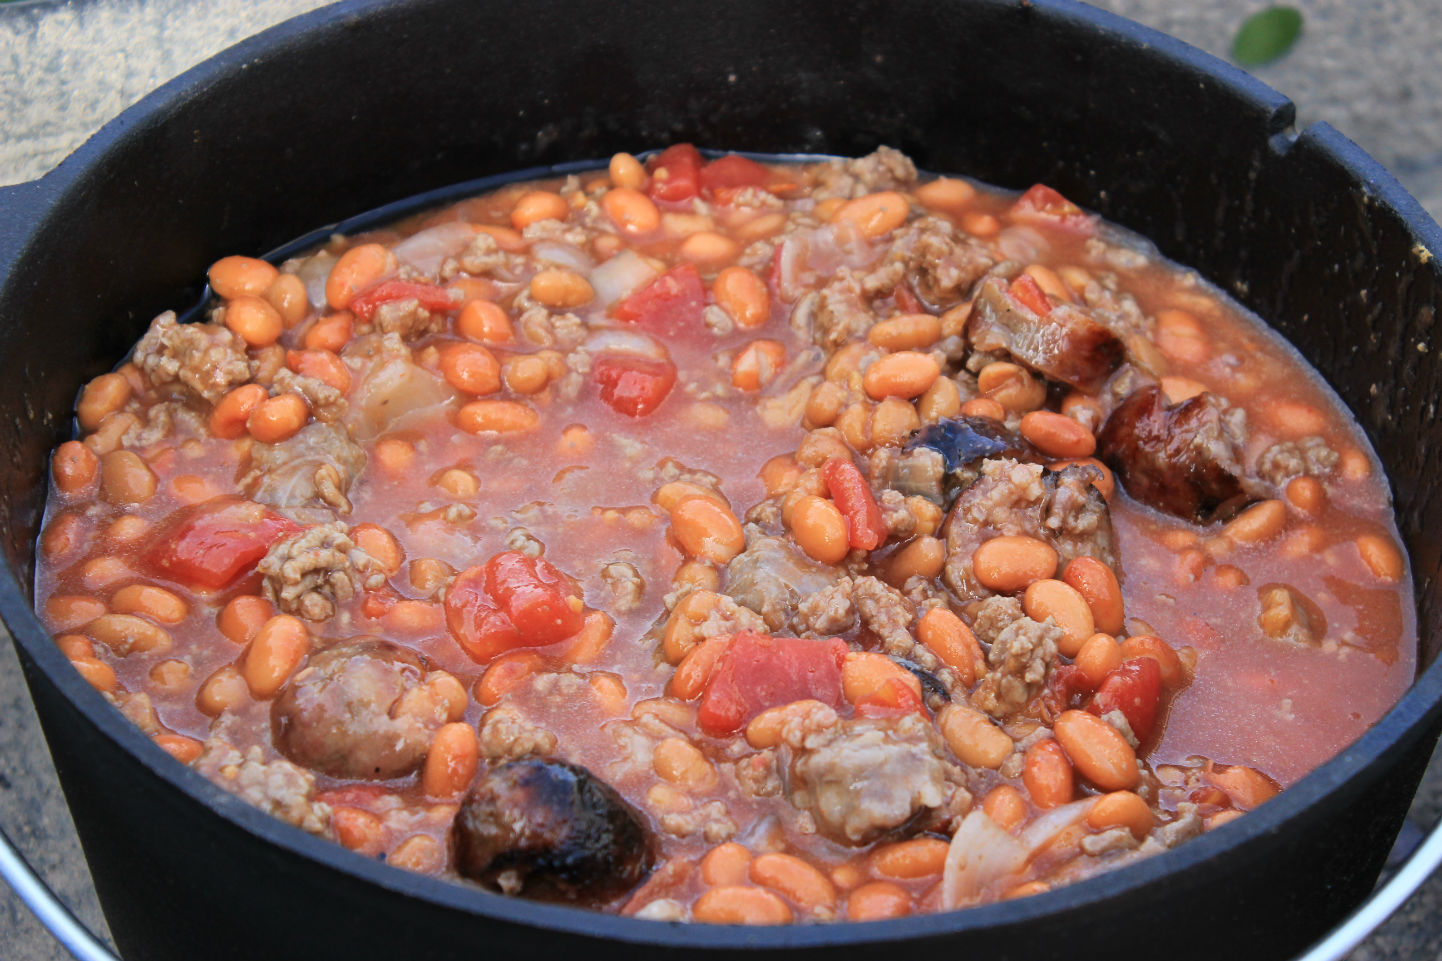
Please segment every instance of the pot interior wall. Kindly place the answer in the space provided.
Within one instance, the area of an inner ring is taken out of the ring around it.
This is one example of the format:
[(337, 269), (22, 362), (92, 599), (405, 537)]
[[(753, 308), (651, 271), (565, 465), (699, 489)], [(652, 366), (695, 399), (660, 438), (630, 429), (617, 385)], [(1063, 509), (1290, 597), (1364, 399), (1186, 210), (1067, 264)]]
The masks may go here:
[[(854, 3), (845, 16), (821, 0), (777, 4), (753, 0), (664, 12), (647, 3), (582, 4), (536, 0), (519, 16), (468, 0), (422, 0), (413, 3), (325, 10), (248, 43), (155, 95), (102, 133), (4, 216), (43, 218), (13, 227), (0, 249), (14, 267), (0, 289), (0, 348), (9, 376), (0, 379), (0, 509), (7, 520), (2, 545), (21, 594), (28, 597), (48, 451), (69, 434), (72, 397), (83, 380), (116, 364), (156, 311), (194, 303), (206, 265), (225, 253), (266, 251), (308, 229), (410, 194), (489, 174), (689, 140), (705, 146), (772, 152), (864, 153), (882, 142), (902, 148), (927, 169), (962, 173), (1018, 189), (1040, 181), (1157, 241), (1164, 253), (1191, 265), (1275, 323), (1356, 410), (1391, 476), (1418, 583), (1425, 663), (1437, 654), (1439, 541), (1442, 500), (1429, 491), (1442, 450), (1431, 404), (1442, 379), (1435, 355), (1419, 351), (1435, 321), (1439, 275), (1404, 219), (1421, 211), (1378, 199), (1353, 171), (1366, 160), (1328, 132), (1291, 137), (1289, 103), (1239, 74), (1220, 81), (1200, 55), (1069, 4), (900, 0)], [(1332, 866), (1317, 863), (1315, 929), (1367, 888), (1380, 853), (1351, 858), (1363, 868), (1324, 891)], [(99, 817), (97, 785), (78, 774), (68, 789)], [(23, 645), (44, 641), (32, 623), (10, 620)], [(1404, 795), (1377, 822), (1383, 836), (1400, 819)], [(48, 691), (48, 716), (83, 723)], [(1300, 944), (1300, 927), (1274, 933), (1278, 943)], [(106, 837), (100, 843), (127, 857), (127, 841)], [(1415, 784), (1415, 759), (1397, 785)]]

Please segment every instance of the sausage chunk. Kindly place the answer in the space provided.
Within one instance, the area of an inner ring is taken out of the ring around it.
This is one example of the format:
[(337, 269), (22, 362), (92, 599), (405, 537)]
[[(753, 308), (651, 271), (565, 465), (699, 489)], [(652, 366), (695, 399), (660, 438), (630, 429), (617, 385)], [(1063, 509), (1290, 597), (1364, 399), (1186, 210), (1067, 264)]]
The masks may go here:
[(826, 730), (804, 736), (796, 746), (786, 790), (793, 805), (810, 812), (819, 831), (842, 844), (865, 844), (910, 822), (924, 811), (941, 806), (947, 795), (939, 746), (932, 728), (916, 714), (895, 718), (848, 720)]
[(472, 789), (458, 811), (451, 830), (455, 865), (461, 875), (508, 894), (553, 901), (606, 901), (623, 894), (642, 880), (655, 864), (646, 830), (637, 814), (616, 791), (583, 768), (556, 761), (529, 759), (504, 764), (489, 771)]
[(427, 689), (428, 667), (418, 655), (391, 643), (374, 638), (339, 644), (312, 657), (306, 667), (295, 676), (272, 706), (272, 733), (276, 748), (295, 762), (336, 777), (386, 779), (407, 775), (422, 763), (437, 729), (446, 721), (445, 705)]
[(1011, 297), (1002, 278), (992, 277), (981, 282), (967, 326), (968, 336), (974, 348), (981, 351), (1003, 350), (1019, 362), (1048, 378), (1088, 392), (1097, 391), (1123, 360), (1126, 352), (1123, 342), (1085, 308), (1067, 304), (1056, 304), (1044, 318)]
[(748, 531), (747, 548), (731, 560), (726, 567), (726, 593), (740, 605), (762, 616), (767, 630), (775, 632), (784, 629), (795, 614), (801, 598), (833, 586), (837, 579), (836, 570), (816, 563), (779, 538), (758, 534), (753, 529)]
[(1148, 506), (1185, 519), (1204, 522), (1225, 517), (1245, 503), (1249, 494), (1241, 465), (1242, 430), (1239, 418), (1218, 396), (1205, 392), (1178, 405), (1168, 406), (1160, 387), (1150, 386), (1133, 392), (1112, 412), (1097, 438), (1099, 457), (1112, 468), (1129, 495)]

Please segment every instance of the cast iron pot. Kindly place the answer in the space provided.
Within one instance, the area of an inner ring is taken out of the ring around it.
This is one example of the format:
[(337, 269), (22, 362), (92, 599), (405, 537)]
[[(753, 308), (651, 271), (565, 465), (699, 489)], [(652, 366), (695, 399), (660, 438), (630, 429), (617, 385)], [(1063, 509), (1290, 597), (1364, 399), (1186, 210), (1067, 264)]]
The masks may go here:
[[(538, 0), (508, 7), (465, 0), (417, 0), (408, 4), (346, 3), (289, 22), (214, 58), (132, 107), (43, 180), (4, 192), (0, 252), (0, 517), (4, 518), (0, 611), (14, 638), (115, 940), (127, 957), (153, 959), (558, 957), (684, 957), (744, 948), (757, 954), (893, 958), (899, 950), (1000, 958), (1114, 957), (1118, 950), (1163, 950), (1169, 957), (1280, 957), (1305, 945), (1359, 903), (1374, 882), (1437, 735), (1442, 677), (1437, 579), (1442, 499), (1433, 489), (1442, 443), (1433, 408), (1442, 368), (1425, 346), (1439, 305), (1439, 229), (1380, 167), (1328, 127), (1292, 132), (1290, 103), (1240, 72), (1164, 36), (1066, 0), (728, 2), (702, 6)], [(388, 868), (269, 819), (173, 761), (115, 713), (65, 662), (31, 611), (31, 581), (49, 450), (68, 437), (77, 386), (116, 363), (158, 310), (194, 303), (207, 264), (226, 253), (266, 251), (309, 229), (377, 205), (488, 174), (677, 142), (757, 151), (861, 154), (884, 142), (905, 150), (922, 166), (1021, 188), (1040, 181), (1146, 235), (1274, 322), (1355, 409), (1390, 473), (1417, 583), (1424, 672), (1395, 709), (1339, 757), (1241, 821), (1121, 872), (1039, 896), (960, 912), (877, 923), (750, 930), (651, 923), (514, 900)]]

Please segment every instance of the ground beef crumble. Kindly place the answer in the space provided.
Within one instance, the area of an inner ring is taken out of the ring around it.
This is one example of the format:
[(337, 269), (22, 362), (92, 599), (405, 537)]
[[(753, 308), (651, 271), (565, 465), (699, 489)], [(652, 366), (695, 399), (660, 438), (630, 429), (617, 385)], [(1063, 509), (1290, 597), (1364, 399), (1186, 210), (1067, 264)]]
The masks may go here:
[(266, 762), (260, 747), (252, 746), (243, 753), (224, 741), (212, 737), (205, 742), (202, 753), (193, 766), (211, 781), (248, 803), (273, 816), (313, 834), (330, 836), (331, 807), (327, 804), (314, 801), (316, 786), (315, 778), (308, 770), (283, 759)]
[(1340, 455), (1328, 445), (1322, 436), (1312, 435), (1299, 440), (1276, 443), (1264, 450), (1257, 459), (1257, 475), (1263, 480), (1277, 488), (1281, 488), (1292, 478), (1303, 475), (1325, 477), (1333, 471), (1340, 460)]
[(168, 311), (157, 316), (134, 350), (132, 360), (154, 387), (169, 390), (183, 398), (196, 399), (214, 405), (230, 390), (251, 380), (252, 369), (244, 341), (226, 327), (215, 324), (178, 324), (174, 312)]
[(1013, 621), (994, 636), (987, 654), (987, 663), (991, 669), (971, 696), (975, 706), (996, 718), (1004, 718), (1020, 711), (1038, 694), (1045, 683), (1047, 675), (1058, 656), (1056, 643), (1064, 633), (1049, 620), (1042, 624), (1024, 616)]
[(479, 727), (479, 739), (482, 756), (492, 762), (521, 759), (530, 756), (546, 757), (554, 754), (557, 746), (557, 739), (554, 733), (530, 721), (518, 710), (507, 705), (501, 705), (490, 710), (483, 717)]
[(380, 587), (386, 578), (377, 561), (358, 547), (350, 537), (347, 526), (339, 523), (317, 525), (276, 543), (259, 563), (258, 570), (263, 575), (263, 592), (282, 612), (295, 614), (312, 621), (322, 621), (334, 615), (337, 602), (349, 601), (363, 586)]

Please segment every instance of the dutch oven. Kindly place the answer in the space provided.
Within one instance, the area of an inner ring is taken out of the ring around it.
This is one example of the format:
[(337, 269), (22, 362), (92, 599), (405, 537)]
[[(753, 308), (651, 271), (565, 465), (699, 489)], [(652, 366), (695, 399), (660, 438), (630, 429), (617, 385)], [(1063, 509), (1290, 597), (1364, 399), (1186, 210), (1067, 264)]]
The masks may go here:
[[(879, 0), (860, 2), (737, 0), (709, 5), (541, 0), (506, 7), (464, 0), (344, 3), (291, 21), (221, 54), (133, 106), (42, 180), (0, 193), (0, 511), (5, 568), (0, 598), (111, 929), (123, 955), (151, 959), (558, 957), (687, 957), (743, 948), (758, 955), (877, 958), (945, 952), (992, 958), (1079, 958), (1155, 950), (1172, 958), (1283, 957), (1335, 924), (1371, 890), (1437, 736), (1442, 709), (1439, 586), (1442, 432), (1434, 422), (1442, 365), (1427, 347), (1442, 299), (1442, 232), (1377, 164), (1327, 126), (1293, 131), (1291, 103), (1246, 75), (1167, 37), (1067, 0)], [(1168, 853), (1078, 885), (1018, 901), (888, 922), (756, 930), (652, 923), (515, 900), (389, 868), (270, 819), (178, 764), (125, 721), (71, 669), (31, 611), (31, 583), (49, 450), (68, 437), (77, 387), (117, 363), (157, 311), (196, 303), (207, 265), (224, 254), (265, 252), (310, 229), (369, 208), (493, 173), (594, 158), (680, 141), (755, 152), (860, 154), (890, 143), (931, 171), (958, 172), (1017, 189), (1040, 181), (1151, 239), (1271, 321), (1331, 383), (1356, 413), (1389, 471), (1417, 586), (1422, 672), (1398, 705), (1344, 753), (1253, 814)]]

